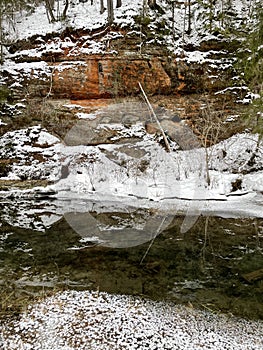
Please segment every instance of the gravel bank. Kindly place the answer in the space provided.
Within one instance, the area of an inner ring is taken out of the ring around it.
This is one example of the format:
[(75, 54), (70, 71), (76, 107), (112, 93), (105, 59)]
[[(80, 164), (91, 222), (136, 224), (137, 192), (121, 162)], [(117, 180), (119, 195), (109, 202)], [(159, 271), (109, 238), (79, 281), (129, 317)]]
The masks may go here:
[(85, 350), (121, 350), (148, 349), (153, 350), (168, 349), (175, 350), (180, 349), (184, 350), (213, 349), (235, 350), (242, 349), (256, 350), (263, 349), (263, 321), (249, 321), (223, 315), (218, 315), (182, 306), (146, 300), (136, 297), (117, 295), (111, 295), (106, 293), (66, 291), (48, 298), (41, 302), (30, 307), (22, 316), (20, 320), (4, 325), (1, 330), (2, 348), (6, 350), (32, 349), (37, 350)]

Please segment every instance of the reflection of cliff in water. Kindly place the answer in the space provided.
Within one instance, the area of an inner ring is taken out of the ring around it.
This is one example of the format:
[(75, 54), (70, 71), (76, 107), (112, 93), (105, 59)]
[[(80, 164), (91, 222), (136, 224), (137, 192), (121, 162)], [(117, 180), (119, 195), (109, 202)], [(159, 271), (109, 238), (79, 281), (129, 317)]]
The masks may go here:
[[(11, 226), (3, 221), (0, 231), (1, 266), (0, 275), (2, 293), (12, 293), (17, 298), (22, 298), (30, 293), (41, 293), (55, 288), (96, 289), (106, 292), (142, 295), (155, 299), (170, 299), (180, 303), (190, 303), (199, 307), (222, 311), (250, 317), (263, 318), (263, 276), (262, 272), (263, 260), (263, 219), (225, 219), (218, 217), (201, 217), (192, 229), (184, 235), (179, 231), (184, 217), (175, 216), (168, 227), (151, 241), (138, 246), (120, 249), (103, 247), (96, 240), (84, 239), (69, 226), (64, 218), (45, 231), (40, 232)], [(136, 212), (92, 213), (97, 220), (111, 227), (124, 223), (127, 227), (134, 222), (141, 223), (150, 212), (141, 209)]]

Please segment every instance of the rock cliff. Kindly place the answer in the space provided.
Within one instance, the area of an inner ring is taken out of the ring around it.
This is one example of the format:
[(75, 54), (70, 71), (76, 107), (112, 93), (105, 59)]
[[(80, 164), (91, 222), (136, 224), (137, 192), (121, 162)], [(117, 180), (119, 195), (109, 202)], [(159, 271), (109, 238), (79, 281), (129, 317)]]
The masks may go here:
[[(149, 95), (161, 94), (184, 94), (206, 92), (214, 92), (224, 88), (229, 85), (229, 80), (232, 75), (232, 64), (233, 58), (229, 58), (229, 49), (225, 49), (225, 44), (220, 43), (216, 46), (214, 42), (203, 44), (197, 48), (186, 48), (173, 55), (164, 47), (156, 44), (148, 44), (143, 46), (139, 36), (126, 31), (108, 29), (100, 34), (83, 32), (65, 33), (58, 37), (40, 38), (34, 38), (30, 42), (21, 42), (12, 47), (13, 59), (16, 63), (14, 68), (19, 72), (12, 77), (7, 71), (3, 73), (9, 76), (9, 81), (13, 79), (13, 87), (15, 94), (20, 97), (26, 96), (30, 98), (50, 96), (54, 98), (87, 99), (109, 98), (119, 96), (129, 96), (139, 94), (138, 82), (140, 81)], [(29, 66), (26, 72), (18, 66), (26, 61)], [(18, 79), (19, 74), (21, 78), (19, 86), (14, 84)]]

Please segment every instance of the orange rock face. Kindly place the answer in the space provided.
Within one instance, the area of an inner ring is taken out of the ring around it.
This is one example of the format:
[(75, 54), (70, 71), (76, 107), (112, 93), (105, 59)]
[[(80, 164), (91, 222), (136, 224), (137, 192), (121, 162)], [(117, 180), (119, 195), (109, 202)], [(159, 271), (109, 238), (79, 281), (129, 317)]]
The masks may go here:
[(148, 59), (136, 58), (97, 57), (92, 56), (84, 61), (69, 61), (55, 64), (53, 70), (52, 93), (57, 96), (55, 97), (77, 99), (104, 98), (118, 96), (123, 96), (137, 94), (139, 91), (138, 81), (142, 84), (147, 93), (152, 94), (168, 94), (171, 89), (171, 80), (165, 71), (159, 58)]
[[(104, 99), (115, 97), (133, 96), (140, 94), (139, 81), (148, 95), (181, 95), (205, 92), (214, 92), (222, 90), (229, 86), (229, 79), (236, 73), (232, 70), (225, 44), (220, 44), (218, 54), (219, 60), (215, 59), (218, 42), (202, 43), (199, 49), (204, 53), (204, 59), (200, 62), (194, 58), (194, 53), (191, 49), (174, 54), (168, 51), (165, 44), (161, 45), (147, 42), (143, 44), (141, 35), (122, 29), (106, 28), (91, 32), (87, 30), (72, 32), (67, 31), (59, 38), (55, 37), (47, 39), (48, 46), (57, 48), (59, 50), (47, 50), (38, 40), (27, 42), (28, 48), (35, 49), (36, 55), (24, 55), (23, 48), (19, 56), (19, 45), (15, 60), (17, 63), (28, 62), (37, 62), (44, 61), (47, 65), (43, 71), (40, 69), (32, 70), (31, 76), (25, 75), (22, 88), (16, 88), (14, 94), (19, 99), (51, 96), (55, 99), (71, 99), (75, 100)], [(15, 77), (10, 76), (11, 85), (16, 82)], [(94, 43), (98, 46), (99, 50), (93, 50)], [(207, 51), (214, 50), (208, 56)]]

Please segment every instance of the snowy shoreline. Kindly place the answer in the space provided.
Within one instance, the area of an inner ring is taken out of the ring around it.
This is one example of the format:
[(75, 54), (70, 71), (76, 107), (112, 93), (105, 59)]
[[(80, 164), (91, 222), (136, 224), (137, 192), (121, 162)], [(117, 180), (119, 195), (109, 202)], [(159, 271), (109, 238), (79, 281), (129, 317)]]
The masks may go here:
[(156, 302), (136, 297), (121, 295), (113, 295), (106, 293), (84, 291), (86, 292), (66, 291), (47, 298), (42, 301), (31, 306), (23, 313), (18, 321), (10, 322), (3, 325), (2, 332), (2, 350), (22, 350), (26, 349), (43, 350), (59, 350), (90, 349), (103, 350), (120, 349), (133, 350), (137, 349), (144, 350), (148, 349), (195, 350), (201, 349), (232, 350), (262, 350), (263, 342), (262, 336), (263, 330), (263, 321), (249, 321), (231, 316), (202, 311), (189, 307), (162, 302)]
[[(182, 199), (178, 198), (162, 199), (158, 201), (149, 200), (149, 198), (140, 199), (135, 196), (114, 196), (104, 193), (89, 193), (63, 192), (55, 194), (47, 191), (46, 187), (38, 187), (26, 190), (14, 189), (8, 191), (0, 191), (0, 202), (5, 203), (6, 209), (2, 215), (3, 220), (15, 226), (23, 228), (33, 228), (42, 231), (48, 229), (56, 222), (74, 212), (77, 215), (89, 214), (90, 212), (105, 213), (131, 213), (139, 209), (156, 213), (152, 216), (159, 217), (171, 217), (180, 216), (184, 217), (184, 222), (190, 222), (183, 230), (189, 230), (197, 220), (199, 216), (212, 216), (226, 218), (263, 218), (262, 206), (263, 200), (263, 194), (254, 192), (213, 199)], [(35, 222), (35, 217), (37, 217), (37, 225)]]
[[(4, 185), (0, 190), (0, 200), (5, 202), (16, 208), (16, 214), (7, 208), (2, 219), (18, 227), (34, 227), (33, 216), (43, 217), (42, 223), (34, 228), (44, 230), (69, 212), (88, 213), (96, 205), (98, 213), (112, 210), (122, 212), (134, 208), (152, 209), (160, 216), (181, 214), (188, 223), (183, 230), (189, 230), (200, 215), (230, 217), (249, 217), (262, 218), (263, 188), (263, 161), (262, 146), (259, 142), (259, 136), (247, 133), (239, 134), (208, 148), (182, 149), (177, 145), (174, 151), (167, 153), (154, 136), (147, 133), (142, 122), (127, 127), (122, 124), (107, 124), (107, 128), (99, 123), (98, 130), (112, 130), (114, 137), (109, 144), (90, 145), (83, 143), (94, 129), (87, 120), (87, 124), (76, 124), (67, 135), (66, 141), (75, 141), (77, 145), (65, 144), (40, 126), (8, 132), (0, 138), (0, 144), (3, 159), (8, 159), (8, 163), (3, 163), (3, 170), (7, 175), (0, 178)], [(178, 144), (185, 138), (185, 128), (183, 134), (179, 134)], [(38, 203), (43, 202), (44, 208), (40, 209)], [(47, 183), (46, 187), (41, 186), (41, 181)], [(207, 180), (208, 174), (211, 180), (209, 186)], [(206, 151), (210, 156), (206, 162)], [(84, 130), (83, 134), (79, 135), (79, 130)]]

